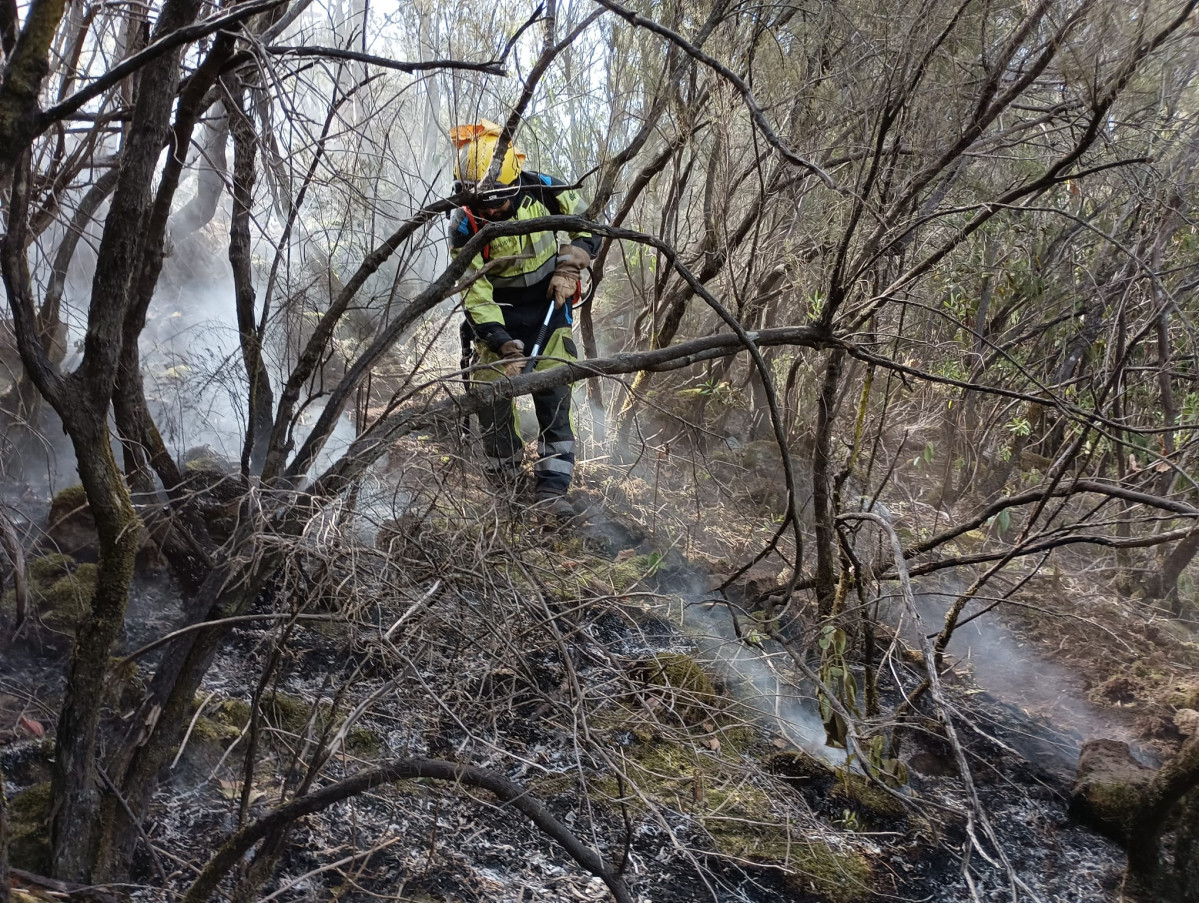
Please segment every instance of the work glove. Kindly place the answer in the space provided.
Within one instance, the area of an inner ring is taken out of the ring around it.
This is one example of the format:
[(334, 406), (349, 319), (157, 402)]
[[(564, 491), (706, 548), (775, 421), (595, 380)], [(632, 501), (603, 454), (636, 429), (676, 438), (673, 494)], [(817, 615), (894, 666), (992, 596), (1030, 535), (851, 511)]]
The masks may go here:
[(524, 343), (519, 340), (509, 340), (496, 349), (501, 358), (501, 363), (506, 376), (516, 376), (520, 374), (522, 367), (522, 361), (524, 357)]
[(582, 269), (590, 265), (591, 259), (587, 251), (577, 245), (565, 244), (559, 248), (556, 268), (549, 282), (548, 296), (553, 298), (555, 305), (559, 308), (573, 300), (581, 275)]

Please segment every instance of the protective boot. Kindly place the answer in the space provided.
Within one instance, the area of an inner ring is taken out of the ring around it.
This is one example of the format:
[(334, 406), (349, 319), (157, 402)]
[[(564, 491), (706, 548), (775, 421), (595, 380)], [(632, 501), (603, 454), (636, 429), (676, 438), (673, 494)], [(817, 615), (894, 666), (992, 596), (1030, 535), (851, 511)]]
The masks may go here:
[(536, 499), (533, 506), (533, 510), (540, 515), (561, 521), (569, 521), (575, 519), (578, 513), (564, 492), (540, 491), (536, 495)]

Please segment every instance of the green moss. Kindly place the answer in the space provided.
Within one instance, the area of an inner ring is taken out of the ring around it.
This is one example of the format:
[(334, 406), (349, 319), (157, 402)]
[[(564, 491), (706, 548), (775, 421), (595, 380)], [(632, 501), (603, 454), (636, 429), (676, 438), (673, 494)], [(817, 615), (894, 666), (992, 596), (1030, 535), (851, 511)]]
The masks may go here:
[(834, 846), (817, 841), (803, 841), (790, 848), (788, 865), (796, 873), (788, 877), (788, 883), (800, 891), (812, 891), (833, 903), (853, 903), (860, 900), (875, 899), (872, 889), (872, 871), (868, 859), (858, 851)]
[(789, 781), (830, 780), (835, 777), (836, 772), (827, 762), (800, 750), (786, 750), (773, 754), (768, 760), (768, 766), (771, 772), (780, 776)]
[(731, 701), (717, 689), (711, 678), (692, 657), (680, 653), (663, 653), (637, 666), (634, 675), (647, 684), (667, 691), (664, 695), (667, 706), (679, 716), (685, 724), (693, 726), (717, 719), (728, 707)]
[[(217, 704), (211, 716), (198, 719), (192, 734), (200, 739), (227, 742), (237, 738), (249, 723), (251, 712), (250, 702), (239, 699), (224, 699)], [(296, 697), (281, 693), (268, 696), (263, 703), (263, 720), (268, 726), (294, 734), (302, 733), (307, 724), (311, 708), (309, 704)]]
[[(303, 734), (308, 725), (312, 711), (312, 703), (299, 697), (283, 693), (273, 693), (266, 696), (262, 704), (262, 717), (265, 724), (277, 730), (292, 734)], [(249, 702), (237, 699), (225, 699), (218, 704), (212, 718), (216, 725), (235, 728), (239, 733), (249, 723), (251, 710)], [(362, 749), (381, 748), (379, 737), (368, 730), (359, 728), (350, 730), (347, 741), (363, 743)], [(326, 703), (321, 703), (314, 728), (319, 732), (325, 729), (332, 708)]]
[(1139, 809), (1145, 798), (1145, 784), (1115, 781), (1094, 781), (1087, 786), (1085, 796), (1091, 814), (1100, 821), (1115, 828), (1122, 828), (1127, 825), (1133, 813)]
[(69, 575), (60, 578), (39, 594), (39, 613), (42, 621), (52, 628), (73, 631), (87, 613), (98, 582), (98, 564), (81, 564)]
[(10, 862), (14, 867), (39, 874), (48, 874), (51, 866), (51, 851), (49, 829), (51, 798), (51, 786), (48, 781), (31, 787), (15, 795), (10, 801)]
[(228, 465), (216, 458), (210, 457), (199, 457), (185, 462), (184, 469), (190, 472), (200, 472), (224, 475), (229, 471)]
[(720, 853), (735, 859), (787, 869), (786, 883), (797, 892), (814, 894), (832, 903), (845, 903), (872, 898), (871, 887), (872, 874), (869, 862), (861, 852), (811, 838), (807, 833), (783, 824), (747, 821), (734, 811), (727, 818), (709, 817), (702, 821)]
[(351, 729), (346, 736), (345, 747), (350, 753), (360, 757), (376, 756), (383, 751), (383, 743), (378, 734), (365, 728), (357, 727)]
[(702, 758), (698, 750), (683, 742), (655, 739), (638, 739), (623, 752), (627, 767), (621, 781), (614, 776), (600, 776), (591, 781), (592, 786), (601, 794), (615, 800), (622, 800), (636, 810), (643, 811), (646, 802), (690, 812), (696, 799), (702, 799), (705, 778), (710, 778), (715, 766)]
[(839, 797), (855, 804), (864, 810), (866, 814), (890, 820), (902, 818), (907, 814), (903, 803), (869, 781), (865, 776), (855, 773), (846, 773), (842, 771), (831, 792), (833, 796)]
[[(267, 723), (276, 728), (292, 734), (302, 734), (307, 726), (311, 715), (312, 708), (311, 704), (300, 698), (281, 693), (274, 693), (263, 700), (263, 715)], [(318, 716), (317, 725), (318, 730), (322, 728), (327, 716), (323, 710)]]
[(661, 563), (662, 559), (660, 555), (654, 553), (647, 555), (639, 555), (631, 557), (623, 561), (613, 562), (610, 567), (608, 578), (615, 592), (620, 593), (627, 592), (643, 580), (656, 572)]
[(83, 508), (87, 505), (86, 493), (82, 484), (76, 484), (63, 489), (52, 498), (49, 519), (51, 523), (64, 516)]
[(200, 717), (196, 721), (192, 731), (192, 739), (204, 742), (214, 742), (219, 743), (223, 746), (230, 744), (240, 736), (241, 730), (229, 724), (224, 724), (219, 721), (205, 717)]
[(60, 553), (51, 553), (32, 560), (27, 563), (27, 576), (30, 584), (40, 587), (47, 587), (59, 579), (70, 574), (75, 566), (75, 561), (71, 556)]
[(248, 702), (238, 699), (226, 699), (219, 703), (213, 717), (213, 721), (219, 725), (236, 728), (239, 732), (247, 726), (250, 720), (251, 707)]
[[(75, 565), (71, 556), (55, 553), (31, 560), (27, 568), (31, 613), (39, 621), (55, 631), (73, 632), (89, 610), (98, 580), (98, 565), (92, 564)], [(15, 606), (15, 593), (9, 589), (0, 601), (7, 609)]]
[(813, 893), (833, 903), (847, 903), (870, 896), (871, 869), (865, 857), (851, 848), (841, 848), (811, 838), (810, 833), (778, 816), (769, 791), (753, 781), (740, 766), (722, 753), (699, 750), (685, 741), (657, 740), (649, 742), (636, 741), (625, 748), (623, 780), (607, 775), (590, 781), (599, 798), (621, 799), (633, 811), (643, 811), (646, 802), (687, 813), (709, 833), (715, 853), (743, 862), (785, 869), (788, 882), (798, 891)]

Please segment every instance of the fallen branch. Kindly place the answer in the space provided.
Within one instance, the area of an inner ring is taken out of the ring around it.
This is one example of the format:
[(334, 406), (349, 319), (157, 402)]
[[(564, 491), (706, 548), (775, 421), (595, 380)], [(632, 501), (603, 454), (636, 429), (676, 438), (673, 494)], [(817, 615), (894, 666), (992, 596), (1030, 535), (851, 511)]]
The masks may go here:
[(634, 903), (634, 898), (621, 877), (603, 859), (598, 852), (585, 845), (522, 786), (492, 771), (470, 765), (435, 759), (411, 758), (391, 761), (296, 799), (241, 829), (226, 841), (209, 861), (183, 899), (182, 903), (206, 903), (224, 876), (263, 838), (294, 821), (382, 785), (417, 778), (435, 779), (486, 790), (524, 814), (546, 835), (558, 843), (582, 867), (605, 882), (617, 903)]
[[(659, 372), (674, 370), (745, 351), (746, 346), (737, 334), (720, 333), (648, 351), (620, 353), (606, 358), (561, 362), (560, 366), (500, 380), (475, 383), (469, 393), (433, 404), (402, 408), (377, 420), (353, 442), (342, 458), (317, 479), (310, 492), (318, 495), (335, 494), (355, 479), (399, 438), (448, 418), (476, 412), (498, 400), (512, 398), (595, 376), (615, 376), (645, 370)], [(837, 343), (819, 329), (811, 327), (781, 327), (746, 333), (755, 346), (787, 345), (816, 348), (831, 347)]]
[[(1101, 495), (1162, 510), (1183, 517), (1199, 518), (1199, 508), (1189, 504), (1160, 496), (1137, 491), (1116, 483), (1099, 480), (1077, 480), (1065, 485), (1054, 486), (1048, 496), (1062, 498), (1077, 494), (1088, 493)], [(929, 551), (979, 527), (1003, 510), (1038, 502), (1047, 495), (1042, 487), (1018, 494), (1002, 497), (978, 510), (968, 518), (957, 523), (951, 528), (912, 546), (905, 550), (905, 558), (909, 559)]]
[(118, 903), (118, 896), (101, 887), (75, 884), (44, 877), (18, 868), (10, 868), (10, 877), (13, 884), (36, 891), (42, 891), (45, 896), (24, 895), (23, 899), (61, 899), (78, 903)]

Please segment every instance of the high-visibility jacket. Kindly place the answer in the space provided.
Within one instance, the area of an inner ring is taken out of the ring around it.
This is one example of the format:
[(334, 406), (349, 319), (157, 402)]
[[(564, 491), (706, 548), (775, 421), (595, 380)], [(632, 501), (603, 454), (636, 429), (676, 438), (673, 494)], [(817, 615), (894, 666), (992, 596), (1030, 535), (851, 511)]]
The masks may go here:
[[(537, 332), (546, 312), (548, 283), (556, 267), (558, 241), (555, 232), (535, 232), (531, 234), (495, 237), (483, 252), (475, 256), (463, 277), (472, 280), (464, 300), (466, 314), (477, 338), (494, 352), (512, 338), (521, 338), (529, 347), (528, 334)], [(510, 218), (518, 221), (553, 215), (582, 215), (587, 206), (579, 192), (548, 175), (527, 171), (520, 174), (513, 199)], [(452, 218), (450, 230), (450, 250), (453, 257), (484, 223), (460, 209)], [(572, 244), (578, 245), (594, 257), (599, 250), (600, 240), (588, 232), (568, 232)], [(554, 319), (562, 319), (562, 324), (551, 322), (552, 329), (565, 324), (566, 311), (558, 311)]]

